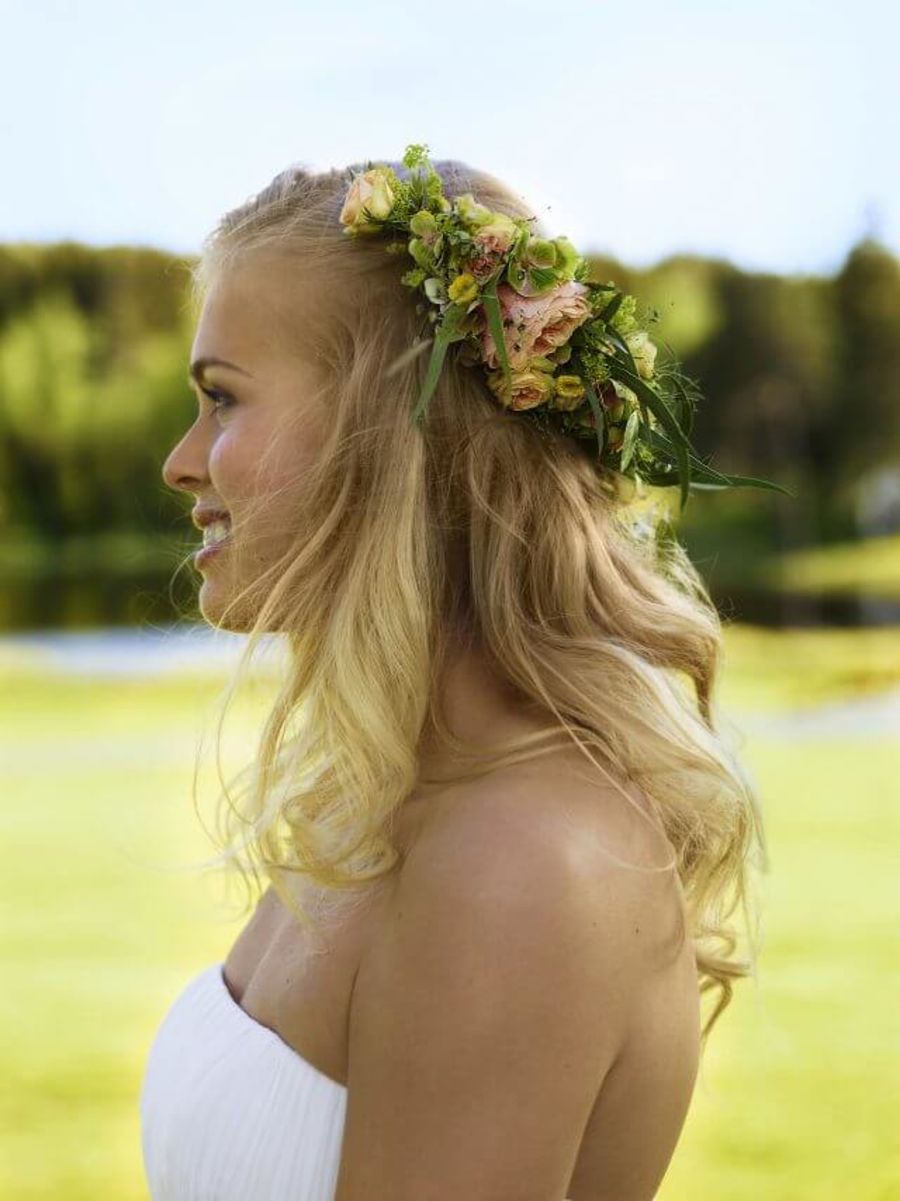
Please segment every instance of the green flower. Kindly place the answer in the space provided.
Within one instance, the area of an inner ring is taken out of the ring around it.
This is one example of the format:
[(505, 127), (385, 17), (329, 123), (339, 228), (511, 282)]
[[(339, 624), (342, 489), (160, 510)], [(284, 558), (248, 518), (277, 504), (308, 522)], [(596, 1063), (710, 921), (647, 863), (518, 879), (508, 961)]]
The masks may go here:
[(427, 239), (432, 236), (437, 232), (437, 224), (434, 216), (428, 209), (422, 209), (416, 213), (410, 218), (409, 225), (411, 231), (415, 236)]
[(474, 196), (470, 193), (464, 193), (456, 198), (456, 208), (462, 220), (467, 226), (475, 228), (485, 225), (494, 220), (495, 214), (487, 207), (475, 201)]
[(620, 333), (624, 335), (635, 329), (636, 323), (635, 315), (636, 305), (636, 296), (625, 293), (609, 324)]
[(582, 257), (568, 238), (561, 236), (553, 240), (557, 251), (557, 260), (556, 265), (559, 269), (560, 277), (564, 279), (571, 278)]
[(424, 242), (417, 238), (411, 238), (408, 244), (408, 249), (410, 254), (418, 265), (427, 270), (432, 268), (432, 255), (429, 249)]
[(553, 241), (537, 238), (531, 238), (526, 246), (525, 254), (528, 261), (535, 266), (542, 267), (552, 267), (556, 265), (558, 254), (557, 247)]

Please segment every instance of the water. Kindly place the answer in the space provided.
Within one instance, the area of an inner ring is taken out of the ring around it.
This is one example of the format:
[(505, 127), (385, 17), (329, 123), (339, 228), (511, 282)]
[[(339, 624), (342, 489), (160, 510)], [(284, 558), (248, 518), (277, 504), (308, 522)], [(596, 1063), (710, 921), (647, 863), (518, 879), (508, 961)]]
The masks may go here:
[(246, 641), (243, 635), (214, 630), (204, 623), (185, 623), (167, 628), (112, 627), (87, 630), (37, 630), (0, 636), (0, 671), (4, 663), (26, 662), (67, 674), (130, 678), (182, 673), (186, 671), (228, 669), (235, 664)]
[[(226, 670), (234, 665), (246, 641), (243, 635), (213, 630), (203, 623), (186, 623), (168, 628), (131, 628), (113, 627), (84, 631), (36, 631), (0, 636), (0, 681), (4, 664), (21, 661), (66, 674), (96, 678), (124, 678), (155, 677), (195, 670)], [(900, 688), (880, 694), (767, 713), (726, 713), (727, 720), (736, 723), (745, 734), (793, 742), (807, 738), (859, 736), (863, 737), (900, 736)], [(283, 644), (274, 636), (262, 642), (261, 660), (277, 655)]]

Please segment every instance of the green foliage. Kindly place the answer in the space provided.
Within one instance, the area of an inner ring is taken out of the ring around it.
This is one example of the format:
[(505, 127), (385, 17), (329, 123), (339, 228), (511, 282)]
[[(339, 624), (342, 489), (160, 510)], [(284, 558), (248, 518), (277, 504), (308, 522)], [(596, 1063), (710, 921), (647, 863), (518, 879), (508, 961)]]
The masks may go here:
[[(607, 331), (620, 337), (657, 320), (653, 338), (660, 347), (656, 376), (666, 386), (676, 424), (689, 433), (714, 482), (719, 463), (736, 472), (778, 480), (790, 488), (796, 499), (771, 498), (762, 506), (745, 492), (738, 503), (755, 514), (761, 543), (790, 547), (819, 542), (836, 532), (852, 537), (855, 488), (871, 470), (900, 463), (900, 263), (882, 247), (866, 241), (852, 251), (835, 279), (744, 273), (726, 263), (679, 255), (642, 272), (598, 255), (590, 259), (590, 277), (617, 281), (596, 294), (597, 318), (580, 328), (579, 357), (598, 382), (609, 378)], [(183, 383), (192, 330), (186, 261), (145, 247), (101, 249), (63, 244), (0, 246), (0, 536), (14, 528), (44, 539), (137, 528), (149, 532), (168, 530), (184, 508), (163, 486), (159, 473), (165, 456), (191, 419), (193, 401)], [(418, 171), (406, 185), (413, 213), (430, 207), (440, 228), (443, 214), (427, 184), (429, 174)], [(688, 532), (731, 505), (723, 496), (705, 496), (702, 505), (691, 505), (683, 524)], [(666, 378), (669, 351), (685, 366), (680, 380)], [(426, 273), (416, 268), (402, 282), (421, 286)], [(623, 435), (631, 413), (613, 420)], [(616, 374), (632, 370), (623, 352)], [(646, 466), (642, 439), (634, 459)], [(688, 422), (699, 397), (695, 429)], [(594, 412), (588, 396), (583, 412)]]

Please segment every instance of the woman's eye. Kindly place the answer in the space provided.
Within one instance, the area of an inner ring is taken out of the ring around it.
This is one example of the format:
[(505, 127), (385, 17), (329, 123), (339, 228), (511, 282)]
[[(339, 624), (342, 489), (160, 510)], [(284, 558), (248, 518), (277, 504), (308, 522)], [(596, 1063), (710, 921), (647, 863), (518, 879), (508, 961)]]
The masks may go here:
[(215, 408), (231, 406), (234, 402), (231, 397), (215, 389), (211, 389), (201, 388), (202, 393), (209, 398), (213, 403)]

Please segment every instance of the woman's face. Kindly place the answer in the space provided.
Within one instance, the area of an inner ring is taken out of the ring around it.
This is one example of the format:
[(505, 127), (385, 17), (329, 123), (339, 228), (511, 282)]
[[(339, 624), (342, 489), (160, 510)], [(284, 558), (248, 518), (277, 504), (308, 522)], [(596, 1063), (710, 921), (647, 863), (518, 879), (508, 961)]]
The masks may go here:
[(290, 538), (305, 466), (313, 459), (320, 441), (314, 397), (323, 380), (317, 360), (289, 352), (281, 314), (296, 310), (296, 286), (288, 290), (284, 267), (243, 265), (218, 276), (206, 296), (191, 350), (191, 385), (197, 394), (198, 416), (165, 460), (161, 475), (168, 486), (194, 495), (194, 523), (207, 511), (223, 511), (236, 534), (196, 568), (204, 578), (198, 599), (204, 619), (214, 623), (237, 586), (248, 583), (247, 573), (262, 570), (284, 551)]

